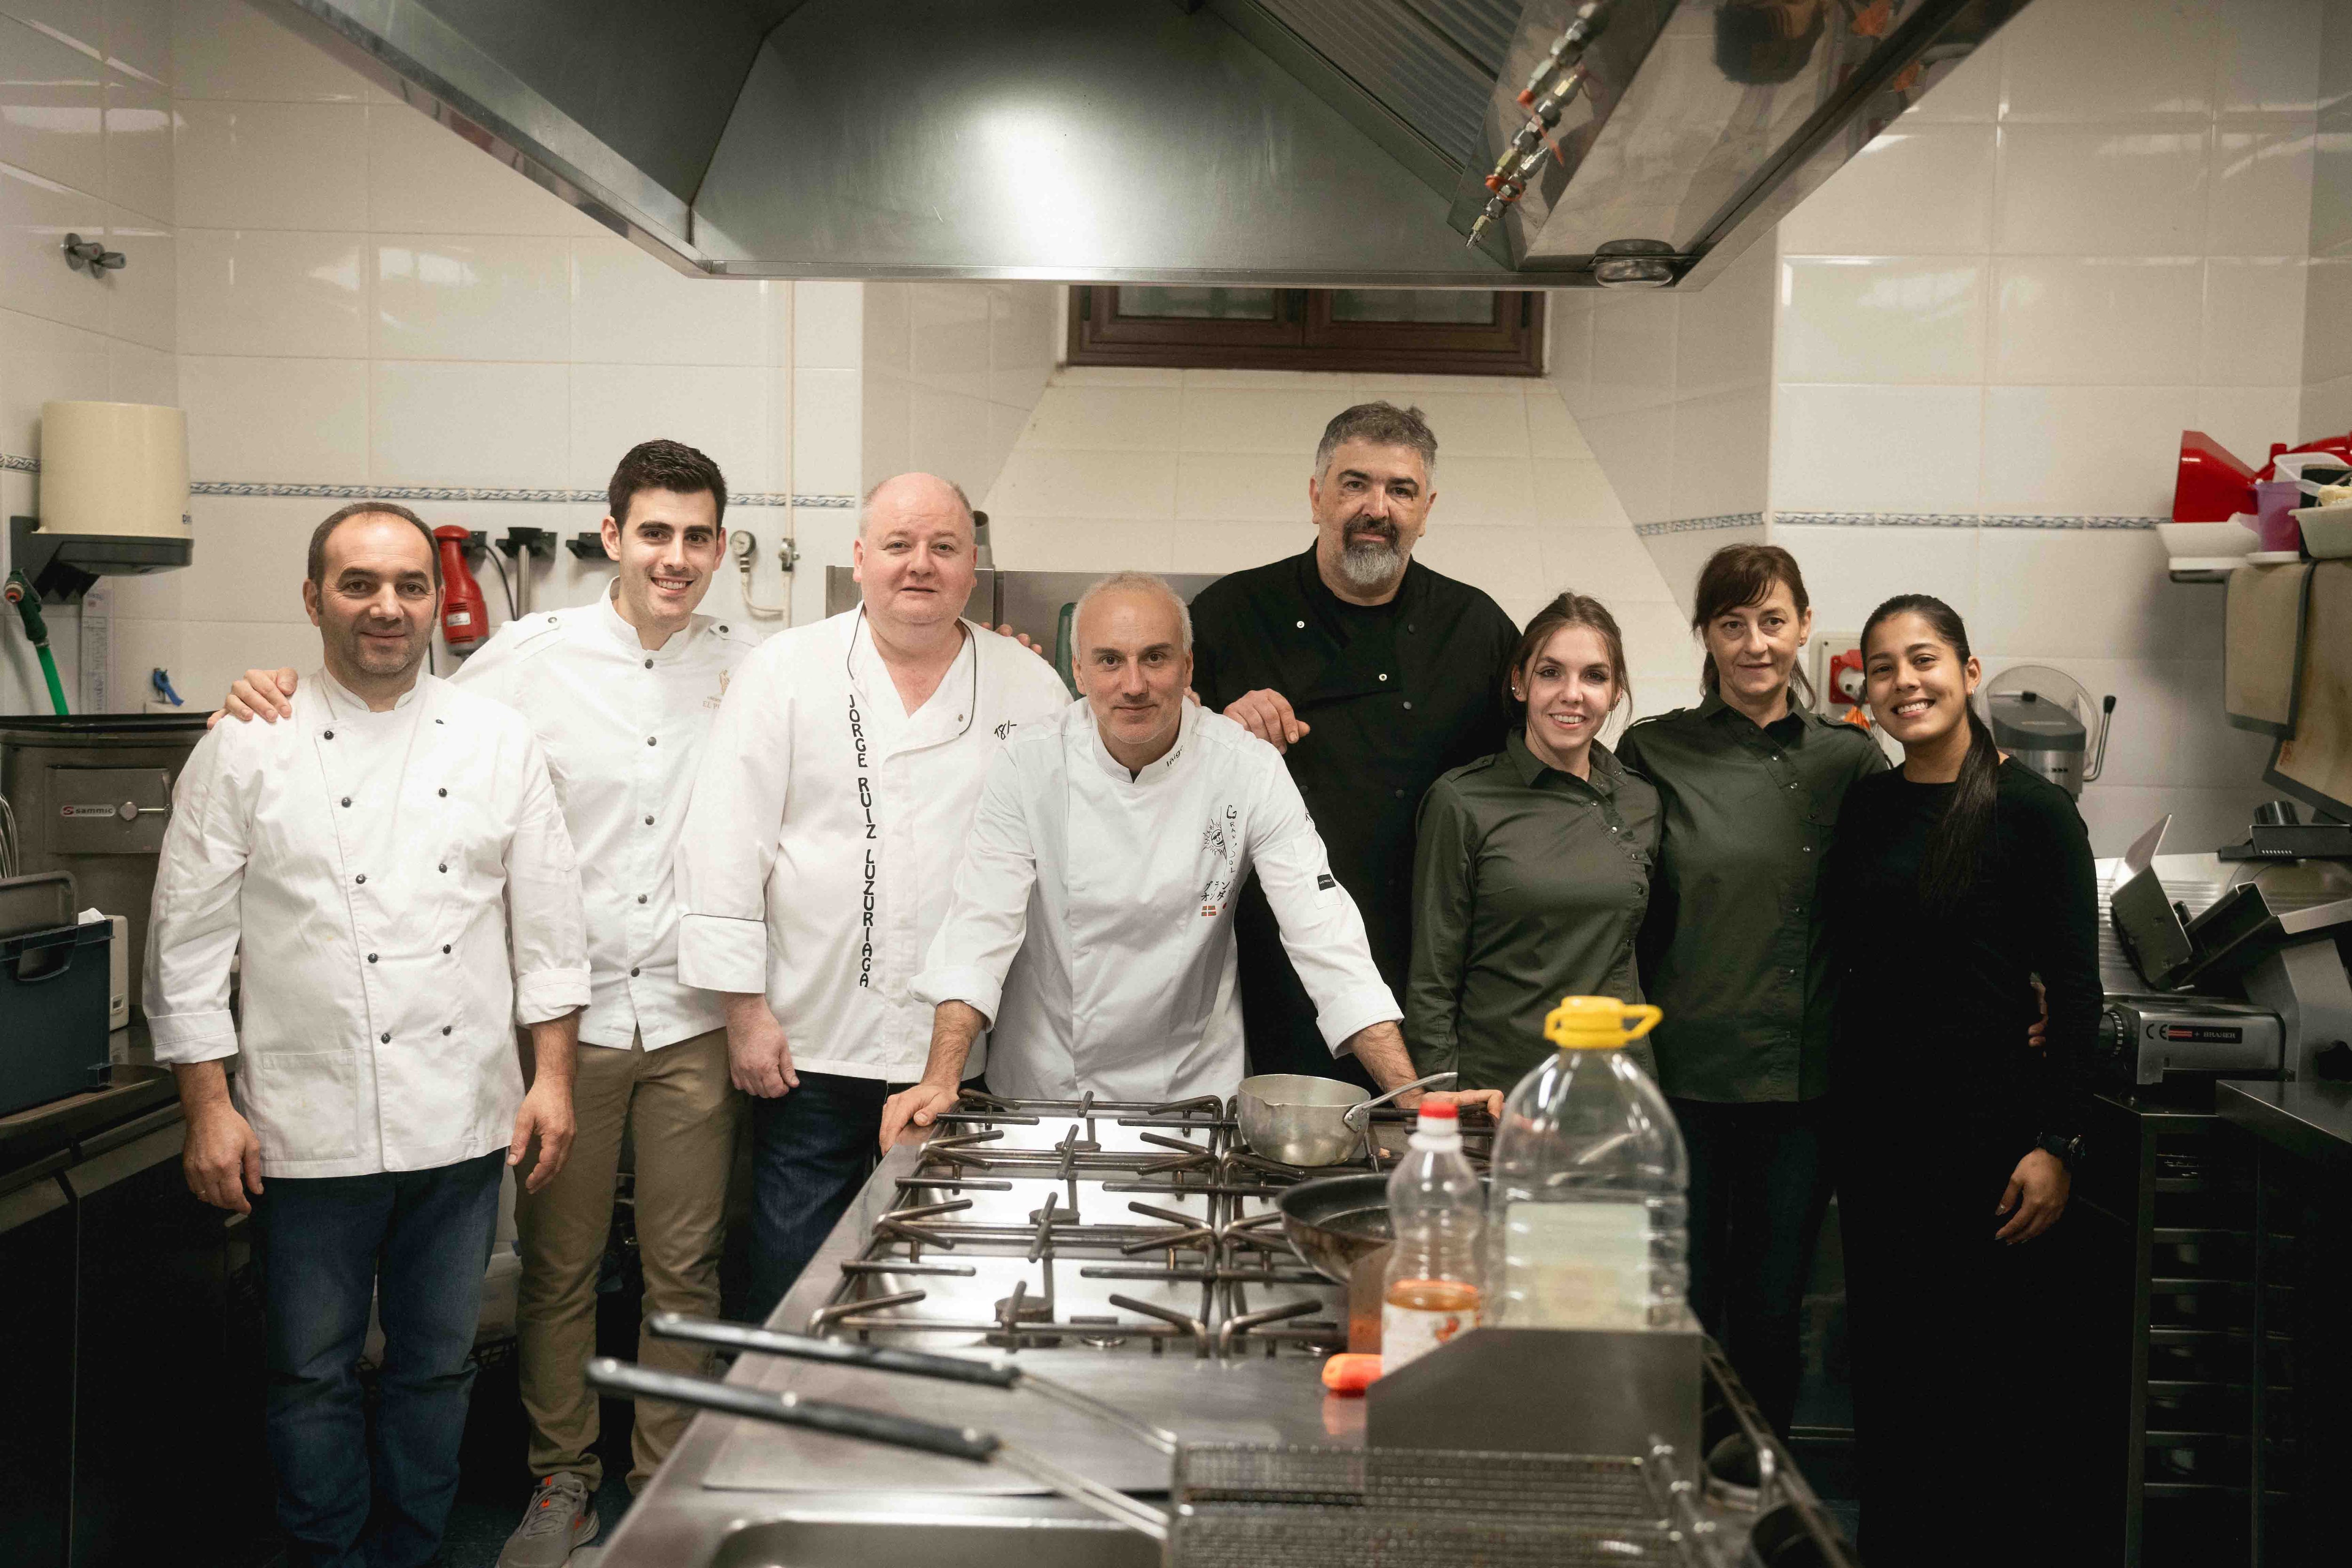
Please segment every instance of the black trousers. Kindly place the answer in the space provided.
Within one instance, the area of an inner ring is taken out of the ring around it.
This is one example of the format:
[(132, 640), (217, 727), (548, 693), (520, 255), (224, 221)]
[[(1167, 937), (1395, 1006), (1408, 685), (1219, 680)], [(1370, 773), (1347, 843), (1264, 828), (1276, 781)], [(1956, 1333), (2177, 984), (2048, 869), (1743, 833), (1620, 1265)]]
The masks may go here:
[[(2032, 1141), (1921, 1126), (1924, 1102), (1913, 1098), (1906, 1114), (1841, 1104), (1832, 1128), (1846, 1272), (1862, 1510), (1861, 1548), (1867, 1561), (1918, 1568), (2033, 1568), (2095, 1562), (2096, 1450), (2122, 1435), (2099, 1433), (2082, 1224), (2072, 1211), (2032, 1242), (1999, 1243), (1997, 1208), (2011, 1174)], [(1992, 1484), (1993, 1493), (1964, 1504), (1954, 1482), (1965, 1471)]]
[(1690, 1303), (1704, 1327), (1718, 1341), (1766, 1418), (1784, 1436), (1793, 1415), (1801, 1369), (1801, 1305), (1832, 1189), (1824, 1101), (1722, 1103), (1675, 1099), (1669, 1101), (1684, 1134), (1689, 1158)]

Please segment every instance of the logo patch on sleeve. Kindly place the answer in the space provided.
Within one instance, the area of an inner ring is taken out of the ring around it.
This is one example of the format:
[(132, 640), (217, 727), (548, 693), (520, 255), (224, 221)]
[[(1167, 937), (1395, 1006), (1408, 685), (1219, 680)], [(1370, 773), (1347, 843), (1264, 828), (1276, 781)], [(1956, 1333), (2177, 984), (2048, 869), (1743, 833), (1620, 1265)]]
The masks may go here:
[(1336, 880), (1332, 874), (1327, 871), (1319, 874), (1317, 879), (1317, 888), (1318, 891), (1328, 891), (1337, 888)]

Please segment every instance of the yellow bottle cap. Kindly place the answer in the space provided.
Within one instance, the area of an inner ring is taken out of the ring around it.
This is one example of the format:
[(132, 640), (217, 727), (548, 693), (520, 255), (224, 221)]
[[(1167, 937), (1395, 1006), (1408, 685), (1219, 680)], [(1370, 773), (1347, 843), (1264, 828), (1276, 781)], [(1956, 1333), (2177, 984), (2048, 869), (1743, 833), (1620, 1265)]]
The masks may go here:
[(1545, 1037), (1561, 1049), (1615, 1049), (1648, 1033), (1662, 1020), (1662, 1011), (1653, 1005), (1628, 1005), (1613, 997), (1569, 995), (1545, 1018)]

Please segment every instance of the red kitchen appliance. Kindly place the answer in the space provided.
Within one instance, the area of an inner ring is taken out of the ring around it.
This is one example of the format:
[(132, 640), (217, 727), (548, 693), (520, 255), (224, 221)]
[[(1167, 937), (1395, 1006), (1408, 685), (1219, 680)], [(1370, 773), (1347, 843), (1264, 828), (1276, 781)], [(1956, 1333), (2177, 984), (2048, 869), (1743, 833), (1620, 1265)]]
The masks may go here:
[(2255, 510), (2254, 471), (2208, 434), (2192, 430), (2182, 432), (2171, 521), (2178, 522), (2227, 522), (2239, 513), (2252, 513)]
[(483, 595), (466, 561), (466, 549), (471, 539), (468, 529), (446, 524), (433, 531), (439, 550), (443, 581), (441, 625), (446, 644), (454, 654), (473, 652), (488, 636), (489, 628)]
[(2275, 479), (2278, 458), (2291, 453), (2325, 452), (2339, 455), (2352, 468), (2352, 435), (2326, 437), (2291, 446), (2283, 442), (2271, 444), (2268, 461), (2259, 469), (2252, 468), (2205, 432), (2190, 430), (2182, 432), (2171, 521), (2178, 522), (2226, 522), (2240, 513), (2251, 514), (2258, 511), (2254, 485)]

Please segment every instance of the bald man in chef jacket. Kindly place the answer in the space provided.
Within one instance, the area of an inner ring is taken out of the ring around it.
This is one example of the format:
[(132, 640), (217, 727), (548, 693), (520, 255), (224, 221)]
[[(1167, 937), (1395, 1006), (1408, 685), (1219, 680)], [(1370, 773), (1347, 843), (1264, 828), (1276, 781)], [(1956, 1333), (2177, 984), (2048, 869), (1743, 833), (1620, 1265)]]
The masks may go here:
[(911, 990), (935, 1009), (924, 1078), (886, 1105), (881, 1146), (953, 1106), (970, 1045), (988, 1030), (990, 1091), (1016, 1099), (1072, 1099), (1090, 1089), (1102, 1099), (1149, 1103), (1234, 1093), (1244, 1071), (1233, 921), (1235, 893), (1254, 869), (1276, 915), (1285, 949), (1316, 1005), (1318, 1027), (1333, 1056), (1353, 1055), (1386, 1089), (1416, 1077), (1399, 1029), (1400, 1009), (1371, 960), (1357, 906), (1330, 873), (1323, 844), (1277, 752), (1238, 723), (1185, 700), (1192, 667), (1189, 611), (1163, 579), (1129, 572), (1096, 583), (1080, 601), (1075, 623), (1076, 664), (1084, 696), (1053, 721), (1022, 728), (992, 759), (948, 912)]

